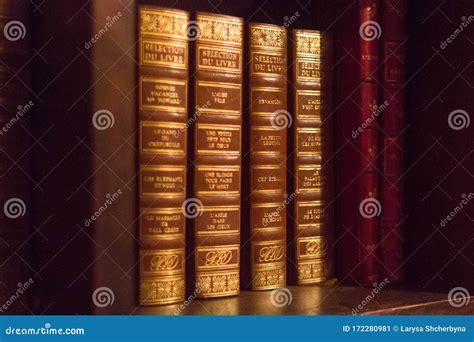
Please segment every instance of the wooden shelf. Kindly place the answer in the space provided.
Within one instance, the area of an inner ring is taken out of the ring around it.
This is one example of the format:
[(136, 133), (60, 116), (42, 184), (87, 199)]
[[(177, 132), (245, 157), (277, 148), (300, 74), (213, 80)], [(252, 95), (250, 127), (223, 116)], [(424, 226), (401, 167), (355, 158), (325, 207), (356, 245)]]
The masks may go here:
[[(242, 291), (239, 296), (218, 299), (192, 300), (186, 305), (182, 304), (140, 308), (133, 314), (154, 315), (285, 315), (351, 315), (353, 310), (367, 298), (373, 289), (369, 288), (360, 288), (340, 286), (313, 286), (295, 287), (289, 286), (288, 288), (291, 292), (292, 299), (290, 305), (279, 308), (273, 305), (271, 300), (273, 291), (258, 292), (254, 291)], [(412, 314), (421, 315), (441, 314), (450, 315), (461, 315), (474, 314), (474, 297), (471, 297), (470, 304), (459, 308), (450, 305), (447, 294), (422, 292), (399, 289), (386, 289), (382, 290), (371, 299), (358, 313), (364, 315), (408, 315)]]

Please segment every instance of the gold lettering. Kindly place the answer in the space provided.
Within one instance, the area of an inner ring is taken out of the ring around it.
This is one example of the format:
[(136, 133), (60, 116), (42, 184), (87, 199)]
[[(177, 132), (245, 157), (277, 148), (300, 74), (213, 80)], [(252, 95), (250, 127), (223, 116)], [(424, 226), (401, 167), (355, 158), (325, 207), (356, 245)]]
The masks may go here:
[(307, 242), (306, 247), (306, 254), (313, 255), (317, 255), (321, 254), (321, 248), (319, 241), (315, 240), (310, 240), (312, 241)]
[(176, 268), (179, 264), (179, 255), (175, 254), (171, 255), (157, 255), (152, 258), (150, 262), (150, 269), (153, 271), (159, 271), (172, 270)]
[(211, 251), (206, 254), (205, 259), (205, 265), (208, 266), (219, 266), (228, 264), (231, 260), (233, 254), (231, 250), (219, 250), (217, 251)]
[(273, 262), (278, 261), (282, 259), (284, 255), (284, 250), (283, 246), (277, 245), (273, 245), (275, 246), (268, 246), (261, 248), (260, 252), (259, 253), (259, 262)]

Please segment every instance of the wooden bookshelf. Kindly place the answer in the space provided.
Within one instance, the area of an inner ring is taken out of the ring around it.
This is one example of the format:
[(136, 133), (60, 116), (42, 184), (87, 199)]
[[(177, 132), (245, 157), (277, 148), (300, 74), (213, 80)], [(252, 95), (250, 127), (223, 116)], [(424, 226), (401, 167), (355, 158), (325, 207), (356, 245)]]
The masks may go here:
[[(105, 2), (97, 0), (67, 4), (57, 0), (42, 3), (33, 18), (34, 51), (40, 51), (33, 60), (35, 84), (33, 88), (42, 98), (36, 102), (33, 123), (38, 140), (34, 155), (36, 162), (44, 166), (35, 172), (39, 185), (33, 192), (36, 230), (31, 243), (34, 247), (35, 298), (32, 311), (39, 314), (121, 314), (174, 315), (181, 304), (158, 307), (136, 307), (137, 287), (137, 194), (136, 175), (137, 140), (133, 137), (137, 130), (136, 11), (138, 4), (158, 5), (186, 10), (194, 13), (196, 9), (244, 17), (248, 21), (282, 24), (297, 12), (301, 15), (290, 27), (335, 31), (345, 24), (337, 19), (354, 1), (338, 0), (309, 0), (284, 3), (278, 0), (256, 1), (251, 0), (214, 2), (185, 0), (138, 0)], [(409, 25), (407, 118), (408, 164), (406, 239), (406, 282), (417, 286), (422, 291), (409, 288), (387, 288), (375, 296), (360, 313), (369, 314), (474, 314), (474, 297), (467, 306), (456, 308), (449, 304), (447, 294), (451, 288), (464, 287), (474, 294), (474, 239), (472, 203), (445, 228), (439, 229), (439, 221), (458, 205), (461, 195), (472, 190), (473, 140), (468, 138), (468, 131), (453, 131), (447, 123), (448, 114), (457, 108), (467, 111), (473, 120), (474, 107), (468, 96), (472, 79), (470, 49), (474, 30), (465, 30), (466, 37), (459, 37), (449, 48), (439, 50), (438, 46), (459, 26), (460, 18), (473, 11), (473, 0), (444, 1), (433, 0), (425, 2), (411, 2), (407, 19)], [(185, 315), (295, 315), (350, 314), (373, 290), (332, 285), (326, 286), (291, 287), (292, 303), (279, 309), (271, 304), (271, 292), (243, 292), (236, 297), (207, 300), (194, 300), (179, 313)], [(121, 188), (124, 193), (92, 226), (85, 229), (78, 227), (102, 204), (105, 196)], [(101, 108), (111, 111), (116, 120), (113, 130), (103, 131), (95, 129), (91, 123), (92, 115)], [(113, 289), (116, 298), (113, 305), (97, 308), (91, 301), (91, 295), (99, 286)], [(89, 51), (81, 47), (104, 27), (105, 18), (120, 11), (123, 15)]]
[[(259, 292), (255, 291), (244, 291), (238, 296), (219, 299), (201, 300), (190, 300), (188, 305), (181, 304), (156, 307), (140, 308), (131, 314), (156, 315), (352, 315), (352, 311), (370, 295), (373, 288), (360, 288), (332, 285), (334, 286), (289, 286), (292, 298), (291, 303), (280, 308), (272, 304), (272, 291)], [(471, 297), (468, 305), (458, 307), (451, 306), (446, 293), (421, 292), (412, 290), (386, 288), (381, 291), (370, 300), (358, 314), (363, 315), (461, 315), (474, 314), (474, 297)]]

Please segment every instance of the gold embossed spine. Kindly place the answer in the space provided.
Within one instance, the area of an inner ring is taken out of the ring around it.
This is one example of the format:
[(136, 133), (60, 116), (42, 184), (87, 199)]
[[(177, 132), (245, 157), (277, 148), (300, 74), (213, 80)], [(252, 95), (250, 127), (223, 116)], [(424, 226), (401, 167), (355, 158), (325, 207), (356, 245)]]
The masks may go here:
[(139, 6), (139, 39), (138, 52), (139, 66), (138, 70), (139, 86), (138, 94), (139, 132), (139, 192), (138, 196), (139, 204), (139, 305), (167, 304), (183, 301), (185, 297), (185, 220), (181, 207), (186, 195), (187, 132), (186, 128), (188, 101), (188, 42), (186, 32), (189, 16), (187, 12), (150, 6)]
[(249, 219), (250, 257), (248, 261), (250, 270), (249, 288), (253, 290), (267, 290), (286, 286), (286, 207), (284, 203), (286, 190), (287, 126), (278, 126), (278, 120), (291, 121), (287, 105), (287, 30), (279, 26), (252, 22), (249, 26), (249, 88), (248, 92), (250, 109), (248, 130), (250, 155), (249, 168), (249, 176), (248, 205)]
[(291, 107), (294, 114), (294, 121), (290, 133), (290, 146), (294, 152), (291, 158), (290, 189), (298, 195), (290, 205), (289, 226), (289, 281), (293, 284), (300, 285), (321, 283), (332, 277), (333, 268), (331, 246), (332, 242), (331, 221), (332, 216), (327, 199), (331, 197), (332, 175), (327, 172), (332, 166), (328, 157), (332, 138), (332, 127), (327, 115), (331, 105), (331, 79), (327, 71), (330, 67), (330, 40), (318, 31), (310, 30), (293, 30), (291, 50), (292, 65), (291, 74)]
[(200, 298), (224, 297), (238, 294), (240, 290), (240, 232), (241, 202), (242, 106), (243, 31), (243, 19), (230, 16), (198, 12), (195, 17), (199, 33), (195, 43), (195, 81), (194, 92), (195, 104), (199, 111), (193, 126), (193, 194), (202, 204), (199, 215), (194, 219), (194, 246), (192, 255), (194, 272), (193, 283)]

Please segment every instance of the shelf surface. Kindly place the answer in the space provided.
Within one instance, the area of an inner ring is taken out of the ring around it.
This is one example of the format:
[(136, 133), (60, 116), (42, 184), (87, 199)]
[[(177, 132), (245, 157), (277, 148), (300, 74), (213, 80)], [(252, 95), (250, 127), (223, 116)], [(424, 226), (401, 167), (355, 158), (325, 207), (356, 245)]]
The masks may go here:
[[(239, 296), (214, 299), (189, 299), (187, 304), (180, 304), (139, 308), (131, 314), (156, 315), (351, 315), (356, 310), (356, 314), (365, 315), (408, 315), (412, 314), (421, 315), (461, 315), (474, 314), (474, 297), (466, 298), (467, 304), (458, 307), (451, 305), (447, 294), (439, 293), (432, 293), (385, 288), (375, 295), (372, 288), (360, 288), (341, 286), (289, 286), (287, 289), (291, 292), (291, 302), (280, 307), (273, 304), (272, 299), (276, 295), (270, 291), (242, 291)], [(357, 309), (360, 304), (362, 308)]]

